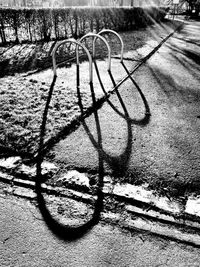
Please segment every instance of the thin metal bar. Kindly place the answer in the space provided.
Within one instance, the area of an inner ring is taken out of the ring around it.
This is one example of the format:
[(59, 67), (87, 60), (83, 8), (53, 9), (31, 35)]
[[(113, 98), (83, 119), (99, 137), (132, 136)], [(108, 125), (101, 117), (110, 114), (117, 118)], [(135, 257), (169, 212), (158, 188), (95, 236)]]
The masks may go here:
[(119, 40), (121, 44), (121, 62), (123, 62), (124, 48), (124, 43), (120, 35), (116, 32), (112, 30), (108, 29), (105, 29), (101, 30), (98, 34), (100, 35), (104, 33), (111, 33), (118, 37)]
[(55, 77), (57, 74), (57, 69), (56, 58), (55, 56), (56, 52), (60, 46), (65, 44), (68, 43), (74, 43), (76, 46), (76, 53), (77, 65), (79, 65), (79, 47), (82, 47), (85, 52), (86, 52), (89, 62), (89, 81), (92, 82), (93, 82), (93, 75), (92, 62), (92, 58), (89, 51), (88, 50), (85, 46), (78, 41), (74, 39), (68, 39), (63, 41), (62, 41), (56, 44), (52, 52), (53, 70)]
[(93, 59), (95, 56), (95, 45), (97, 38), (101, 39), (105, 44), (107, 48), (108, 52), (108, 70), (112, 69), (111, 68), (111, 50), (109, 45), (105, 38), (101, 36), (98, 34), (93, 33), (89, 33), (85, 35), (78, 41), (81, 42), (85, 39), (89, 37), (94, 37), (93, 46)]

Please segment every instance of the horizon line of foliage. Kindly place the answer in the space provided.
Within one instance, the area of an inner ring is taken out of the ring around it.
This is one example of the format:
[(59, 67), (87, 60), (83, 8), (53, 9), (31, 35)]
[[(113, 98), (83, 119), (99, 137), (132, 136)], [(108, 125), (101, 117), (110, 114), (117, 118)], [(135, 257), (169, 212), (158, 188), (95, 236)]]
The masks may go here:
[(94, 8), (85, 7), (81, 8), (57, 8), (53, 9), (49, 8), (35, 9), (24, 9), (0, 8), (0, 43), (5, 44), (11, 42), (18, 43), (42, 41), (47, 42), (51, 40), (60, 40), (72, 37), (76, 39), (82, 36), (88, 32), (99, 31), (104, 28), (112, 29), (116, 31), (131, 30), (149, 25), (163, 20), (167, 11), (166, 7), (151, 7), (143, 8), (139, 7), (131, 8), (108, 8), (104, 7)]

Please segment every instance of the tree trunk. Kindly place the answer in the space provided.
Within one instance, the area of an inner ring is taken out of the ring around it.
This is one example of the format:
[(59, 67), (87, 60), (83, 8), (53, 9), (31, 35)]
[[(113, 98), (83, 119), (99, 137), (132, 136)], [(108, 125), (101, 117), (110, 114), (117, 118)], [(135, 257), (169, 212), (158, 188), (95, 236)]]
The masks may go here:
[(31, 42), (33, 41), (31, 29), (31, 26), (29, 22), (28, 25), (29, 38)]
[(6, 38), (4, 29), (4, 25), (2, 21), (1, 20), (0, 30), (0, 34), (2, 41), (3, 44), (7, 43), (6, 42)]
[(15, 30), (15, 43), (18, 44), (19, 43), (18, 32), (18, 27), (16, 26), (14, 30)]
[(16, 13), (15, 13), (13, 17), (13, 26), (15, 34), (15, 41), (17, 45), (19, 43), (18, 32), (19, 18)]

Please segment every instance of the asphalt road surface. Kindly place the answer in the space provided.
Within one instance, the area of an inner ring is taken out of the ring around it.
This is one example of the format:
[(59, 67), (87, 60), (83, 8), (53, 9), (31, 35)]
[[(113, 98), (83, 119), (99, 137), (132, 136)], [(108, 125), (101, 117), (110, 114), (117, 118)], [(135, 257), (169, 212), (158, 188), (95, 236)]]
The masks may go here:
[(200, 253), (199, 249), (188, 246), (171, 241), (157, 238), (143, 233), (122, 231), (120, 228), (100, 223), (80, 239), (70, 242), (64, 242), (55, 237), (46, 227), (37, 208), (27, 200), (21, 199), (0, 193), (0, 266), (3, 267), (66, 267), (104, 267), (108, 266), (119, 267), (149, 267), (168, 266), (187, 267), (200, 266)]

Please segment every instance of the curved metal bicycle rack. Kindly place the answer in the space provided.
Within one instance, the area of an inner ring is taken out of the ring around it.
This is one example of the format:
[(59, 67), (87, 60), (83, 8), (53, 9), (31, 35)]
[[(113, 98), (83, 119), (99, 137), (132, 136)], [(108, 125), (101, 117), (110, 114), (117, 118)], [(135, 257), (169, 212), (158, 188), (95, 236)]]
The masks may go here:
[(108, 70), (112, 69), (111, 68), (111, 50), (109, 45), (105, 38), (103, 37), (98, 34), (93, 33), (89, 33), (85, 35), (79, 40), (80, 43), (87, 38), (92, 37), (94, 38), (93, 43), (93, 60), (95, 57), (95, 47), (96, 41), (98, 38), (102, 41), (103, 41), (107, 48), (108, 52)]
[(92, 82), (93, 82), (93, 75), (92, 62), (92, 58), (88, 50), (81, 42), (77, 41), (74, 39), (67, 39), (57, 44), (54, 48), (52, 52), (53, 70), (54, 75), (57, 76), (57, 68), (55, 54), (59, 47), (67, 43), (72, 43), (76, 44), (76, 62), (76, 63), (78, 67), (80, 63), (79, 60), (79, 52), (78, 54), (79, 49), (77, 48), (82, 47), (83, 49), (86, 53), (88, 57), (89, 63), (89, 81)]
[(98, 33), (99, 35), (107, 33), (111, 33), (115, 35), (119, 40), (121, 44), (121, 63), (123, 61), (124, 47), (124, 43), (121, 37), (118, 33), (113, 30), (108, 29), (104, 29), (102, 30)]

